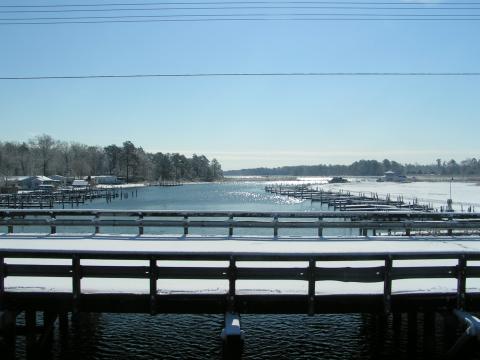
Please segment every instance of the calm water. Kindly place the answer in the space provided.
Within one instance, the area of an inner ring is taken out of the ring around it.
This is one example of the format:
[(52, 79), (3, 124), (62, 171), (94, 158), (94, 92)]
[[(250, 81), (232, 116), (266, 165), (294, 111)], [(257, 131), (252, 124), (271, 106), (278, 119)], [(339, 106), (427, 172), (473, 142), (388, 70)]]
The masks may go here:
[[(243, 315), (241, 320), (245, 335), (243, 359), (340, 359), (437, 359), (456, 337), (445, 333), (442, 317), (437, 316), (435, 326), (435, 337), (424, 339), (421, 320), (415, 331), (408, 332), (405, 318), (399, 331), (393, 331), (392, 319), (382, 319), (366, 314), (342, 315), (319, 315), (312, 317), (296, 315)], [(83, 314), (74, 320), (67, 336), (60, 336), (57, 331), (51, 356), (54, 359), (177, 359), (222, 359), (222, 345), (219, 337), (222, 326), (223, 315), (156, 315)], [(264, 183), (229, 183), (225, 184), (195, 184), (178, 187), (161, 187), (140, 189), (137, 196), (133, 196), (130, 189), (128, 200), (116, 200), (109, 204), (100, 200), (83, 205), (90, 208), (208, 210), (291, 211), (313, 211), (326, 210), (320, 204), (267, 194), (263, 191)], [(18, 339), (18, 351), (23, 351), (23, 337)]]

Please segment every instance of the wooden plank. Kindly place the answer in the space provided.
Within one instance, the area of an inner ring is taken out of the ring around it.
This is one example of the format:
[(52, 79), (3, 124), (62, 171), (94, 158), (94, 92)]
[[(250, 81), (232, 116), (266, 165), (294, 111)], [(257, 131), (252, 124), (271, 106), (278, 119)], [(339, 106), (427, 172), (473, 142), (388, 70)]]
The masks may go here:
[(302, 280), (307, 280), (307, 268), (251, 268), (237, 267), (237, 279), (240, 280)]
[(457, 278), (457, 270), (456, 266), (424, 266), (422, 267), (396, 267), (392, 269), (392, 276), (391, 274), (393, 280), (404, 279), (427, 278)]
[(329, 280), (333, 281), (352, 282), (379, 282), (383, 281), (384, 277), (383, 278), (384, 269), (382, 265), (377, 267), (364, 267), (366, 268), (358, 267), (326, 268), (322, 268), (318, 267), (316, 269), (315, 279), (318, 281), (322, 281)]
[[(206, 260), (217, 260), (228, 261), (232, 255), (239, 261), (307, 261), (311, 258), (317, 261), (353, 261), (384, 260), (386, 254), (383, 252), (360, 252), (342, 253), (336, 252), (276, 253), (272, 252), (260, 253), (238, 252), (206, 252), (158, 251), (139, 251), (101, 250), (96, 251), (88, 250), (75, 250), (74, 254), (78, 254), (84, 259), (121, 260), (148, 260), (152, 255), (159, 260), (197, 260), (201, 261)], [(403, 252), (390, 253), (393, 260), (418, 260), (447, 259), (457, 259), (461, 256), (465, 256), (470, 260), (480, 260), (480, 252), (470, 252), (466, 254), (462, 251), (443, 251), (423, 252), (419, 251)], [(71, 259), (73, 252), (70, 250), (7, 249), (0, 249), (0, 257), (9, 258), (56, 258)]]
[[(139, 235), (143, 235), (143, 227), (157, 227), (202, 228), (274, 228), (274, 236), (278, 236), (278, 229), (291, 228), (305, 229), (314, 228), (349, 228), (395, 230), (420, 230), (424, 229), (451, 230), (469, 230), (480, 229), (480, 221), (476, 220), (434, 221), (375, 221), (371, 220), (335, 221), (281, 221), (277, 218), (272, 221), (248, 220), (231, 222), (227, 220), (193, 220), (187, 221), (183, 219), (175, 220), (156, 220), (140, 218), (138, 219), (100, 219), (96, 220), (88, 219), (57, 219), (54, 226), (73, 227), (107, 226), (110, 227), (137, 227)], [(17, 226), (52, 226), (51, 220), (38, 218), (34, 219), (22, 219), (18, 219), (4, 220), (0, 220), (0, 226), (6, 226), (10, 227)], [(448, 235), (453, 235), (450, 231)]]
[(5, 264), (7, 276), (30, 277), (71, 277), (72, 266), (68, 265), (39, 265)]
[[(423, 211), (407, 211), (403, 210), (387, 213), (385, 211), (363, 212), (355, 212), (343, 211), (333, 212), (329, 211), (295, 212), (288, 211), (268, 212), (226, 211), (182, 211), (160, 210), (141, 210), (145, 217), (221, 217), (227, 218), (231, 215), (235, 217), (255, 217), (272, 218), (276, 215), (280, 218), (329, 218), (374, 217), (387, 219), (393, 216), (398, 218), (403, 217), (410, 217), (443, 220), (441, 219), (455, 219), (459, 218), (480, 219), (480, 213), (435, 213)], [(96, 212), (101, 216), (123, 216), (138, 217), (138, 211), (124, 210), (58, 209), (51, 210), (29, 209), (0, 209), (0, 218), (11, 217), (48, 215), (53, 212), (58, 216), (94, 216)]]
[(82, 265), (82, 277), (85, 278), (149, 278), (149, 266), (124, 266), (110, 265), (106, 266), (90, 265)]
[[(315, 281), (323, 281), (327, 280), (349, 282), (379, 282), (384, 280), (384, 267), (369, 267), (315, 268)], [(308, 268), (297, 267), (285, 268), (270, 267), (266, 268), (248, 267), (250, 268), (241, 267), (236, 269), (236, 275), (238, 280), (307, 280)], [(149, 266), (133, 266), (111, 265), (106, 266), (92, 265), (82, 265), (82, 277), (89, 278), (149, 278)], [(157, 278), (168, 279), (228, 279), (228, 267), (189, 267), (163, 267)], [(72, 277), (72, 267), (68, 265), (31, 265), (9, 264), (5, 266), (7, 276), (32, 277)], [(392, 268), (391, 273), (392, 280), (423, 278), (457, 278), (457, 268), (453, 266), (436, 267), (418, 267)], [(480, 268), (475, 270), (475, 276), (480, 276)], [(470, 269), (466, 273), (466, 277), (470, 277), (469, 273)]]

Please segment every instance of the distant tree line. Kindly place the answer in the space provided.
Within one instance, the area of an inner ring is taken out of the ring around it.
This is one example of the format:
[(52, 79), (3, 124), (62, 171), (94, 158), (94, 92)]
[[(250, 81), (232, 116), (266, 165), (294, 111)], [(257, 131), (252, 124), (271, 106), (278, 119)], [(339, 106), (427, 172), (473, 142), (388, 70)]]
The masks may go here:
[(223, 178), (223, 172), (220, 164), (216, 159), (210, 160), (203, 155), (194, 155), (190, 158), (177, 153), (149, 153), (129, 141), (125, 141), (121, 146), (111, 145), (104, 147), (58, 141), (47, 135), (40, 135), (26, 142), (0, 142), (0, 176), (31, 175), (43, 175), (47, 176), (55, 174), (74, 177), (100, 175), (114, 175), (123, 177), (128, 181), (188, 180), (212, 181)]
[(401, 164), (395, 161), (386, 159), (382, 161), (372, 160), (360, 160), (348, 165), (327, 165), (323, 164), (308, 166), (288, 166), (272, 168), (257, 168), (227, 171), (226, 170), (225, 175), (238, 176), (273, 176), (277, 175), (284, 176), (332, 176), (336, 175), (357, 176), (381, 176), (387, 171), (393, 171), (400, 175), (428, 175), (432, 174), (439, 175), (480, 175), (480, 160), (473, 158), (464, 160), (459, 163), (452, 159), (447, 162), (437, 158), (435, 163), (426, 165), (416, 164)]

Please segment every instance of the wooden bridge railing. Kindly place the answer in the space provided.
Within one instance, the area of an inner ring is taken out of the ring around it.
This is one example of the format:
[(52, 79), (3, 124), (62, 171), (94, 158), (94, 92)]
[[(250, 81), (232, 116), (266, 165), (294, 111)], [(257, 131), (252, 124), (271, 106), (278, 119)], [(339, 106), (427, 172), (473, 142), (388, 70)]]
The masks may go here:
[[(208, 279), (227, 280), (229, 285), (226, 295), (226, 303), (228, 307), (235, 307), (237, 293), (235, 284), (239, 280), (296, 280), (308, 282), (308, 292), (304, 294), (307, 313), (312, 314), (316, 312), (315, 304), (323, 295), (316, 294), (317, 282), (326, 280), (346, 282), (375, 283), (383, 283), (383, 311), (390, 312), (392, 305), (392, 281), (404, 279), (457, 279), (455, 307), (461, 309), (465, 308), (466, 294), (466, 281), (470, 278), (480, 278), (480, 266), (470, 265), (467, 261), (480, 261), (480, 253), (446, 252), (427, 253), (423, 252), (397, 253), (269, 253), (191, 252), (166, 252), (102, 251), (30, 250), (2, 249), (0, 253), (0, 307), (5, 305), (5, 279), (9, 277), (57, 277), (70, 278), (72, 285), (72, 310), (80, 310), (82, 294), (81, 280), (87, 278), (96, 278), (149, 279), (149, 294), (150, 310), (153, 314), (158, 311), (157, 301), (163, 296), (158, 294), (159, 279), (191, 279), (204, 280)], [(446, 260), (455, 260), (458, 265), (426, 266), (394, 266), (395, 260)], [(68, 259), (72, 265), (9, 264), (7, 260), (13, 258), (46, 259)], [(144, 260), (145, 266), (125, 266), (119, 261), (119, 265), (84, 265), (81, 260)], [(225, 261), (227, 265), (210, 267), (191, 265), (159, 265), (158, 261), (165, 260), (184, 261)], [(304, 262), (304, 265), (286, 268), (274, 265), (281, 261)], [(354, 266), (356, 261), (380, 261), (380, 265), (365, 267)], [(267, 262), (271, 267), (265, 267), (265, 263), (260, 267), (245, 266), (242, 262)], [(350, 266), (325, 266), (325, 262), (348, 261)], [(439, 297), (446, 298), (445, 293)]]
[(170, 211), (92, 210), (0, 210), (0, 227), (6, 227), (9, 234), (13, 233), (15, 228), (22, 227), (44, 226), (49, 227), (52, 234), (57, 233), (57, 227), (91, 227), (94, 233), (100, 233), (102, 227), (124, 227), (137, 228), (139, 236), (143, 234), (146, 227), (165, 228), (183, 228), (183, 233), (188, 235), (191, 228), (221, 228), (228, 229), (228, 235), (233, 236), (234, 229), (247, 228), (257, 228), (272, 229), (274, 237), (278, 235), (279, 229), (318, 229), (318, 236), (322, 236), (324, 229), (340, 228), (345, 229), (360, 229), (360, 234), (367, 235), (366, 230), (376, 230), (401, 231), (408, 235), (413, 231), (428, 230), (444, 231), (450, 235), (454, 235), (454, 230), (461, 231), (480, 231), (480, 213), (440, 213), (409, 211), (387, 211), (364, 212), (354, 211), (322, 212), (252, 212), (232, 211), (228, 212), (190, 211)]

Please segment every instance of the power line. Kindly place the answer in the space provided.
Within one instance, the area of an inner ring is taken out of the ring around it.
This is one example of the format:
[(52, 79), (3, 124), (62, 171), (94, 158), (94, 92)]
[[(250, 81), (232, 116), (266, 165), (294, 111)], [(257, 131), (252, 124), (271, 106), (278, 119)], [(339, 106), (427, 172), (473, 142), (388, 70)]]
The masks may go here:
[[(269, 17), (281, 16), (290, 17), (316, 16), (331, 17), (356, 17), (354, 16), (367, 17), (369, 16), (374, 17), (413, 17), (411, 18), (422, 17), (428, 18), (431, 17), (457, 17), (462, 18), (467, 17), (471, 17), (475, 18), (480, 16), (480, 14), (457, 14), (453, 15), (443, 14), (383, 14), (361, 13), (289, 13), (282, 14), (260, 13), (252, 13), (248, 14), (241, 14), (241, 16), (252, 17), (258, 17), (262, 16)], [(239, 14), (172, 14), (168, 15), (134, 15), (112, 16), (98, 16), (62, 17), (30, 18), (0, 18), (0, 21), (28, 21), (51, 20), (84, 20), (107, 19), (145, 18), (173, 18), (196, 17), (230, 17), (239, 16)]]
[(150, 74), (126, 74), (82, 75), (48, 76), (20, 76), (0, 77), (0, 80), (52, 80), (75, 79), (111, 79), (134, 78), (192, 78), (215, 77), (475, 77), (480, 76), (480, 72), (273, 72), (265, 73), (246, 72), (242, 73), (172, 73)]
[(144, 8), (130, 8), (84, 9), (43, 10), (0, 10), (0, 13), (8, 14), (27, 13), (67, 13), (90, 12), (106, 12), (141, 11), (161, 11), (184, 10), (242, 10), (265, 9), (285, 10), (292, 9), (330, 9), (369, 10), (400, 10), (404, 11), (409, 10), (423, 11), (428, 10), (437, 11), (442, 10), (480, 10), (480, 7), (444, 7), (440, 8), (432, 7), (424, 7), (420, 8), (412, 7), (372, 7), (344, 6), (235, 6), (193, 7), (166, 7)]
[(319, 22), (347, 21), (361, 22), (396, 21), (423, 22), (421, 21), (432, 22), (475, 22), (480, 21), (480, 17), (464, 18), (445, 17), (443, 18), (431, 18), (409, 17), (401, 18), (387, 17), (383, 18), (379, 17), (373, 18), (358, 18), (350, 17), (336, 18), (332, 17), (318, 18), (295, 18), (291, 17), (281, 18), (254, 17), (250, 18), (201, 18), (179, 19), (180, 18), (168, 19), (120, 20), (113, 20), (59, 21), (37, 22), (0, 22), (0, 26), (23, 25), (54, 25), (77, 24), (95, 24), (118, 23), (161, 23), (190, 22), (276, 22)]
[[(0, 5), (0, 8), (43, 8), (66, 7), (96, 7), (119, 6), (145, 6), (168, 5), (190, 5), (237, 4), (316, 4), (335, 4), (358, 5), (399, 5), (418, 6), (420, 7), (433, 5), (430, 3), (419, 3), (397, 2), (372, 2), (350, 1), (212, 1), (210, 2), (158, 2), (136, 3), (105, 3), (83, 4), (61, 4), (39, 5)], [(443, 2), (432, 4), (437, 6), (476, 5), (480, 5), (480, 2)]]

